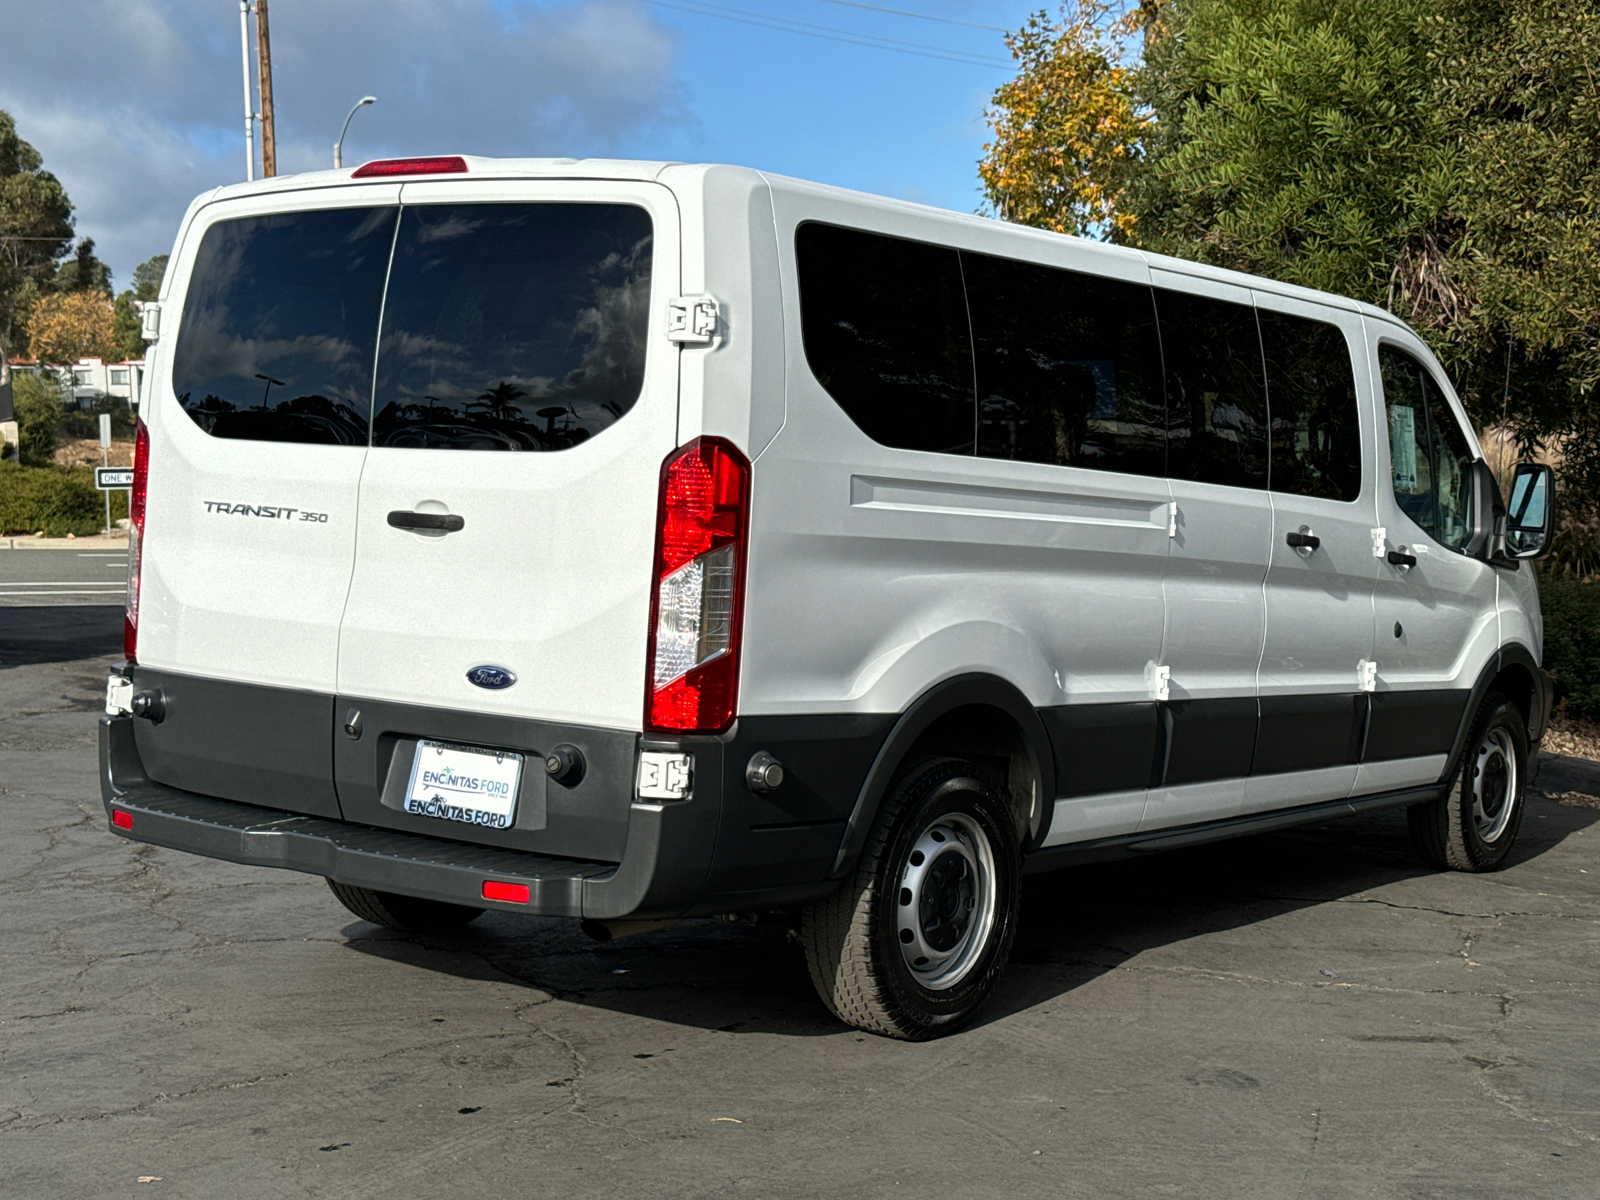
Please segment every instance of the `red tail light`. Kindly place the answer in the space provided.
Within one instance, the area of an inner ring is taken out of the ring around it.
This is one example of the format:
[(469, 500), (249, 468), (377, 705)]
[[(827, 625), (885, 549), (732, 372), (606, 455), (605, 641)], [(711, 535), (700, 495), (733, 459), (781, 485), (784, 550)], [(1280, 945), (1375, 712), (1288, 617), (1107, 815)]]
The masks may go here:
[(139, 615), (140, 583), (148, 478), (149, 436), (147, 427), (141, 419), (136, 426), (134, 465), (134, 475), (129, 501), (128, 584), (124, 630), (124, 657), (129, 664), (136, 662), (137, 634)]
[(736, 707), (749, 502), (750, 465), (737, 449), (721, 439), (700, 438), (674, 453), (663, 465), (650, 628), (645, 726), (654, 732), (718, 733), (732, 724)]
[(368, 178), (402, 176), (466, 173), (469, 169), (463, 158), (458, 156), (435, 156), (386, 160), (377, 160), (364, 164), (353, 171), (351, 178)]

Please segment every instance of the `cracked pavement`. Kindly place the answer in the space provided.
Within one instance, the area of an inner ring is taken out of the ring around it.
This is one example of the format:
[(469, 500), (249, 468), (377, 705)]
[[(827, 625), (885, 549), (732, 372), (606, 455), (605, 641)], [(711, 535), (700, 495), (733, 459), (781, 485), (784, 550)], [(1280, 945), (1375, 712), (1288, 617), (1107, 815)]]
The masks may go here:
[[(692, 924), (607, 945), (591, 944), (569, 922), (492, 913), (451, 939), (401, 936), (352, 919), (315, 878), (214, 862), (111, 837), (96, 787), (95, 719), (118, 636), (117, 610), (78, 610), (55, 624), (44, 610), (0, 610), (0, 1193), (7, 1196), (372, 1197), (503, 1194), (814, 1197), (926, 1193), (963, 1196), (1408, 1197), (1595, 1196), (1600, 1158), (1600, 1055), (1596, 1054), (1600, 812), (1533, 796), (1510, 867), (1493, 875), (1429, 874), (1410, 857), (1402, 814), (1388, 813), (1031, 880), (1013, 964), (978, 1023), (931, 1045), (906, 1045), (847, 1031), (827, 1017), (782, 929)], [(1547, 792), (1600, 794), (1600, 765), (1546, 758), (1537, 781)]]

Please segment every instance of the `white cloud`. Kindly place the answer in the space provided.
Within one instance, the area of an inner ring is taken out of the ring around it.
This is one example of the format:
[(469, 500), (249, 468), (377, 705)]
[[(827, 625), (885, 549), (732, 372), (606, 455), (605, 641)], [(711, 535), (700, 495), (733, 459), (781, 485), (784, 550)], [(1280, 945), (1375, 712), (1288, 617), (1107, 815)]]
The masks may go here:
[[(651, 139), (678, 143), (690, 121), (674, 68), (675, 40), (638, 0), (580, 0), (542, 5), (477, 0), (270, 0), (279, 173), (327, 167), (343, 116), (361, 94), (377, 95), (379, 103), (356, 115), (345, 145), (346, 164), (392, 155), (451, 151), (492, 155), (604, 155)], [(202, 190), (243, 178), (243, 110), (237, 5), (229, 0), (79, 0), (75, 3), (0, 0), (0, 102), (74, 199), (80, 235), (92, 236), (121, 288), (142, 259), (168, 250), (186, 203)]]

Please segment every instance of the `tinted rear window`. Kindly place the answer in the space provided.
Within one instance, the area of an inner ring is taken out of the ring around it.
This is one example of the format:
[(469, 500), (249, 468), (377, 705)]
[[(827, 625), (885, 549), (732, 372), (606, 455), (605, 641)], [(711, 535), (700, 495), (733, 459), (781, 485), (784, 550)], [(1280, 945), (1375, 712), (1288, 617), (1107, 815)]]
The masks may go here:
[(1164, 471), (1163, 401), (1155, 314), (1147, 287), (1044, 266), (979, 254), (961, 253), (976, 343), (979, 408), (978, 454), (986, 456), (1158, 476)]
[(373, 425), (373, 445), (505, 450), (553, 450), (578, 444), (613, 424), (634, 405), (643, 387), (651, 278), (652, 223), (638, 206), (618, 204), (473, 204), (406, 207), (403, 211), (383, 321)]
[(367, 444), (376, 327), (397, 212), (392, 208), (356, 208), (254, 217), (218, 223), (205, 232), (188, 287), (173, 365), (174, 392), (192, 419), (213, 436), (300, 443)]
[(971, 340), (959, 256), (953, 249), (809, 222), (797, 230), (796, 243), (804, 348), (813, 375), (859, 428), (875, 441), (897, 448), (969, 454), (974, 452), (975, 406)]

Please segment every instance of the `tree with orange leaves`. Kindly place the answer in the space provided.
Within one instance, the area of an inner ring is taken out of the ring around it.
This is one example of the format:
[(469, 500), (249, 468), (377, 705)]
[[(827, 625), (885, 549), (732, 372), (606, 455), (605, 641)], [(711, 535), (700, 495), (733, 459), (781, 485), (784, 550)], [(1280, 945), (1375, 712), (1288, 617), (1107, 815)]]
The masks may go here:
[(91, 290), (52, 294), (40, 299), (28, 316), (27, 331), (30, 351), (42, 361), (54, 365), (69, 365), (84, 357), (112, 357), (115, 352), (115, 316), (112, 302), (102, 292)]
[(990, 207), (1005, 220), (1071, 234), (1093, 234), (1122, 242), (1132, 238), (1137, 218), (1124, 202), (1124, 190), (1138, 169), (1154, 118), (1136, 97), (1137, 66), (1130, 61), (1130, 38), (1147, 23), (1146, 10), (1115, 0), (1066, 0), (1058, 23), (1051, 24), (1044, 12), (1035, 13), (1021, 29), (1006, 36), (1018, 69), (1017, 77), (998, 88), (986, 116), (995, 133), (978, 168)]

